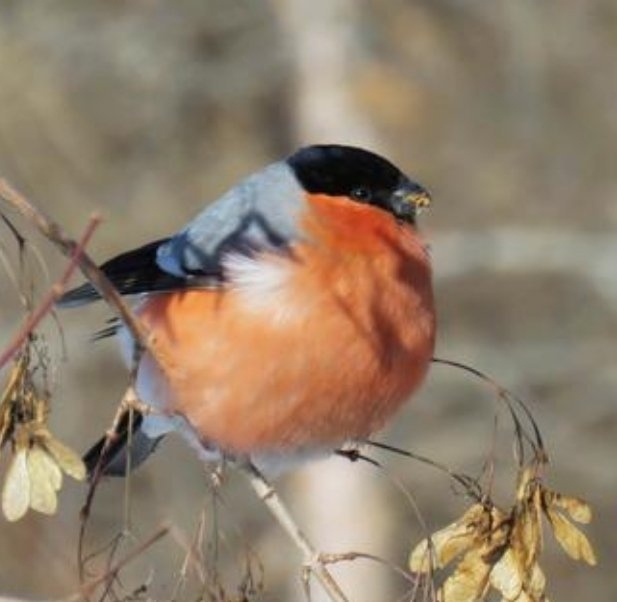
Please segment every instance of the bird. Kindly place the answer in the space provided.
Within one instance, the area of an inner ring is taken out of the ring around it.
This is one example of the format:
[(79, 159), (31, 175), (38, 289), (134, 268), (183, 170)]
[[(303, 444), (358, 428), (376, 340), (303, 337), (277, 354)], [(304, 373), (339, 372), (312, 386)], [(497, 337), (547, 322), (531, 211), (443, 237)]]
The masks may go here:
[[(382, 427), (424, 382), (434, 350), (436, 321), (429, 247), (417, 229), (417, 215), (432, 203), (429, 192), (380, 155), (361, 148), (336, 144), (309, 145), (245, 178), (205, 208), (179, 232), (118, 255), (100, 266), (120, 294), (130, 296), (135, 314), (148, 332), (152, 346), (167, 360), (161, 366), (147, 351), (141, 358), (134, 387), (141, 401), (154, 411), (122, 418), (117, 437), (102, 456), (104, 437), (83, 456), (90, 473), (100, 461), (103, 475), (124, 476), (129, 439), (131, 443), (131, 470), (143, 463), (166, 434), (177, 430), (204, 460), (248, 462), (273, 478), (314, 457), (323, 457), (349, 443), (362, 443)], [(64, 294), (58, 305), (72, 307), (101, 299), (94, 287), (88, 282)], [(126, 326), (113, 324), (101, 336), (117, 335), (126, 362), (130, 364), (134, 342)]]

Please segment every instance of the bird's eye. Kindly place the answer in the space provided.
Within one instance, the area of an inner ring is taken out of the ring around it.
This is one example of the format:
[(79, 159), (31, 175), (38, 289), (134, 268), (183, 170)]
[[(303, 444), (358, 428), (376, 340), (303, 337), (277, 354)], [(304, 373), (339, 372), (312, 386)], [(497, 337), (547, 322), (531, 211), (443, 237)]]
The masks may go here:
[(370, 201), (372, 196), (371, 192), (369, 188), (360, 186), (353, 189), (351, 193), (351, 197), (356, 200), (365, 203)]

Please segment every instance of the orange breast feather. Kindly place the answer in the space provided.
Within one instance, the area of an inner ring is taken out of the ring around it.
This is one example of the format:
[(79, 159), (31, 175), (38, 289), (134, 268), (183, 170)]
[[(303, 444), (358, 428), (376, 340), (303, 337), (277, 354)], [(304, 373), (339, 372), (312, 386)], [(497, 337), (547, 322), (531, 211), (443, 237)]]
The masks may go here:
[(263, 299), (260, 286), (231, 287), (215, 291), (187, 291), (154, 296), (143, 304), (139, 313), (154, 334), (156, 343), (168, 358), (166, 369), (161, 372), (148, 357), (141, 369), (150, 382), (145, 390), (159, 398), (143, 400), (182, 414), (205, 441), (237, 453), (335, 445), (366, 437), (379, 428), (424, 379), (434, 347), (435, 324), (429, 259), (420, 238), (410, 226), (400, 224), (384, 212), (343, 199), (313, 195), (303, 223), (308, 239), (295, 245), (290, 256), (263, 255), (255, 260), (254, 271), (264, 264), (281, 272), (281, 277)]

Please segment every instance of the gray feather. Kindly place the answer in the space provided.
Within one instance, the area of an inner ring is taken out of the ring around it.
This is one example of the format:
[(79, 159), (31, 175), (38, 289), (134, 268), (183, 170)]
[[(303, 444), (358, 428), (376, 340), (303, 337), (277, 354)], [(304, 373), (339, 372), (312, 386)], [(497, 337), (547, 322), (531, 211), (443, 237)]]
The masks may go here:
[(298, 237), (298, 217), (304, 203), (303, 191), (290, 167), (284, 162), (278, 162), (249, 177), (210, 205), (181, 231), (159, 247), (157, 251), (156, 262), (162, 270), (179, 278), (201, 273), (212, 273), (221, 268), (223, 256), (229, 252), (247, 254), (260, 250), (283, 248)]

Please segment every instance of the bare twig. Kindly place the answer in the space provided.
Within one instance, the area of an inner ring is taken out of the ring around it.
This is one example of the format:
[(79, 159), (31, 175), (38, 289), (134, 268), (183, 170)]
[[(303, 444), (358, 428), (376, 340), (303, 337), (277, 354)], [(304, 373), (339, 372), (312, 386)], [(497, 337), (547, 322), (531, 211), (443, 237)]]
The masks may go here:
[(325, 564), (335, 564), (343, 562), (353, 562), (360, 559), (368, 560), (389, 568), (403, 579), (413, 585), (417, 582), (417, 577), (413, 574), (385, 559), (369, 553), (350, 551), (351, 552), (320, 554), (320, 560)]
[[(405, 457), (412, 459), (432, 467), (446, 474), (456, 483), (462, 486), (466, 494), (471, 498), (479, 502), (483, 497), (482, 489), (477, 480), (463, 473), (454, 472), (447, 466), (422, 455), (384, 443), (369, 439), (367, 439), (364, 443), (375, 448), (390, 452)], [(372, 463), (383, 469), (382, 465), (373, 461)]]
[[(166, 365), (161, 353), (154, 347), (147, 331), (139, 320), (134, 314), (110, 281), (86, 252), (83, 249), (77, 258), (77, 264), (85, 276), (96, 289), (104, 300), (115, 310), (130, 332), (137, 345), (148, 351), (162, 368)], [(59, 248), (62, 253), (72, 258), (79, 245), (67, 235), (59, 224), (48, 217), (35, 207), (5, 180), (0, 177), (0, 197), (15, 209), (26, 219), (35, 225), (41, 233)]]
[(5, 349), (0, 355), (0, 369), (13, 358), (15, 354), (19, 351), (28, 337), (35, 329), (40, 322), (52, 309), (54, 304), (63, 293), (69, 281), (78, 265), (85, 248), (96, 228), (100, 223), (100, 217), (94, 214), (90, 219), (85, 231), (81, 238), (73, 249), (70, 261), (60, 279), (51, 287), (46, 295), (37, 308), (30, 314), (25, 322)]
[(170, 532), (171, 526), (164, 525), (148, 539), (132, 551), (110, 568), (101, 576), (83, 585), (79, 592), (67, 598), (67, 602), (71, 602), (84, 599), (91, 595), (98, 586), (111, 580), (117, 577), (118, 573), (129, 563), (139, 556), (147, 549)]
[[(119, 406), (106, 437), (100, 460), (103, 459), (111, 443), (117, 435), (117, 429), (122, 413), (136, 408), (144, 411), (142, 403), (138, 400), (134, 388), (139, 360), (145, 349), (164, 372), (166, 364), (162, 352), (155, 346), (146, 329), (117, 291), (112, 283), (87, 253), (84, 248), (94, 228), (100, 221), (100, 217), (94, 216), (83, 240), (78, 244), (63, 231), (62, 227), (35, 207), (5, 180), (0, 178), (0, 197), (16, 210), (66, 255), (70, 257), (71, 261), (60, 282), (61, 287), (53, 286), (42, 312), (36, 312), (38, 319), (42, 318), (62, 292), (77, 265), (86, 277), (112, 309), (114, 309), (130, 332), (135, 342), (135, 349), (128, 390)], [(101, 475), (101, 461), (94, 473), (82, 513), (82, 524), (79, 537), (78, 554), (80, 565), (80, 576), (83, 582), (83, 543), (87, 521), (97, 484)], [(15, 348), (9, 347), (8, 357), (15, 353)], [(25, 326), (23, 332), (31, 332), (32, 325), (29, 331)]]
[(349, 602), (347, 598), (322, 561), (320, 553), (316, 551), (305, 535), (297, 525), (275, 490), (262, 474), (252, 465), (250, 464), (244, 467), (246, 473), (253, 488), (259, 497), (265, 504), (304, 556), (304, 566), (307, 571), (314, 574), (331, 600), (335, 602)]
[(199, 522), (196, 530), (190, 542), (187, 542), (184, 534), (177, 528), (172, 529), (171, 536), (176, 542), (185, 552), (185, 556), (178, 572), (178, 577), (174, 586), (170, 600), (174, 602), (179, 599), (180, 594), (187, 578), (191, 567), (199, 580), (202, 587), (207, 584), (207, 578), (203, 566), (203, 559), (201, 551), (201, 546), (204, 534), (206, 519), (206, 511), (204, 507), (200, 514)]
[(80, 578), (83, 582), (84, 577), (85, 561), (83, 554), (83, 548), (86, 529), (95, 492), (103, 473), (103, 465), (110, 446), (117, 436), (118, 427), (123, 416), (126, 412), (130, 412), (137, 410), (143, 413), (151, 412), (151, 408), (140, 401), (132, 384), (128, 388), (118, 406), (111, 425), (106, 434), (105, 441), (101, 450), (96, 466), (92, 475), (90, 484), (84, 505), (81, 510), (81, 525), (78, 544), (78, 554)]
[[(480, 370), (464, 363), (443, 358), (432, 357), (432, 363), (453, 367), (462, 370), (476, 377), (490, 387), (505, 404), (510, 413), (513, 422), (517, 440), (519, 466), (523, 466), (523, 439), (528, 442), (537, 460), (545, 465), (549, 460), (539, 428), (531, 411), (523, 400), (501, 385), (496, 380)], [(523, 427), (514, 406), (519, 406), (531, 426), (533, 434), (529, 434)]]

